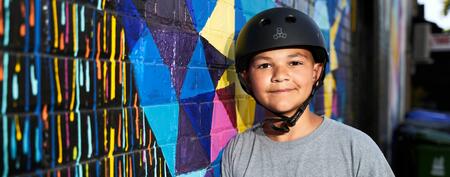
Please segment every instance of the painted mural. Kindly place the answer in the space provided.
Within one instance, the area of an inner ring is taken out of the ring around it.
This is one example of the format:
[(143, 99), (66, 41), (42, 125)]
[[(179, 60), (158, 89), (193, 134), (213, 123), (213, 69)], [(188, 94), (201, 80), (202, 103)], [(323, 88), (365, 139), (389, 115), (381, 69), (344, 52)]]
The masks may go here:
[(410, 16), (411, 11), (408, 6), (408, 2), (406, 1), (394, 0), (396, 1), (385, 1), (387, 7), (388, 5), (390, 12), (388, 20), (389, 26), (385, 26), (387, 32), (386, 34), (389, 40), (389, 49), (385, 49), (385, 52), (388, 53), (388, 72), (389, 74), (388, 79), (388, 111), (389, 121), (387, 125), (389, 131), (387, 133), (389, 140), (393, 134), (392, 130), (399, 124), (404, 115), (406, 109), (405, 105), (406, 89), (406, 81), (407, 75), (406, 68), (407, 64), (406, 61), (407, 39), (407, 30), (408, 16)]
[(239, 30), (250, 17), (265, 9), (278, 6), (289, 6), (297, 8), (309, 14), (317, 21), (329, 44), (331, 61), (327, 71), (325, 86), (316, 97), (314, 104), (315, 111), (334, 119), (342, 120), (345, 115), (344, 109), (345, 95), (345, 68), (338, 67), (348, 46), (348, 22), (350, 5), (344, 0), (295, 1), (291, 0), (263, 0), (257, 3), (244, 0), (147, 0), (89, 0), (71, 1), (49, 0), (0, 0), (0, 110), (1, 114), (0, 129), (0, 176), (208, 176), (220, 176), (221, 151), (230, 138), (259, 122), (262, 110), (240, 87), (234, 72), (234, 40)]

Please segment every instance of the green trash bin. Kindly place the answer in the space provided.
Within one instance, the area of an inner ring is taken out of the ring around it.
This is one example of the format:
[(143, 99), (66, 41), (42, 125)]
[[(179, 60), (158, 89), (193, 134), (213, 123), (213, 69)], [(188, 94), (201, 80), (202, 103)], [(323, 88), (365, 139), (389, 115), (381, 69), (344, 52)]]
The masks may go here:
[(418, 177), (426, 177), (433, 176), (439, 177), (450, 176), (450, 136), (446, 133), (440, 132), (435, 130), (425, 129), (420, 134), (419, 138), (423, 138), (422, 143), (419, 143), (416, 147), (418, 166)]
[(430, 119), (428, 116), (425, 120), (422, 115), (422, 119), (414, 118), (408, 119), (395, 130), (394, 134), (393, 149), (392, 153), (393, 157), (392, 166), (397, 177), (450, 177), (450, 118), (444, 117), (444, 119)]

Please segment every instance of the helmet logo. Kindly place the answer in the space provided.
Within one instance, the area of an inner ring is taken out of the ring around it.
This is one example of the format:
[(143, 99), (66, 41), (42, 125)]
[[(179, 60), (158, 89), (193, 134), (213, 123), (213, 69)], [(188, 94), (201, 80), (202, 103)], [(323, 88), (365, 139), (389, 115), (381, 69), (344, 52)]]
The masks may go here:
[(287, 37), (287, 33), (284, 33), (282, 28), (281, 27), (277, 27), (276, 29), (276, 33), (273, 35), (273, 39), (277, 40), (277, 39), (281, 38), (285, 38)]

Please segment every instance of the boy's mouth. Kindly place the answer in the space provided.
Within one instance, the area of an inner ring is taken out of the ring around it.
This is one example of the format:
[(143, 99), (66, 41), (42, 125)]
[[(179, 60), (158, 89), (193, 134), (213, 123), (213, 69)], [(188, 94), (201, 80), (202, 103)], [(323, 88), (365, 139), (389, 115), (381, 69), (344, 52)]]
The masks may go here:
[(269, 93), (283, 93), (292, 91), (295, 90), (290, 88), (287, 88), (283, 89), (277, 89), (269, 90)]

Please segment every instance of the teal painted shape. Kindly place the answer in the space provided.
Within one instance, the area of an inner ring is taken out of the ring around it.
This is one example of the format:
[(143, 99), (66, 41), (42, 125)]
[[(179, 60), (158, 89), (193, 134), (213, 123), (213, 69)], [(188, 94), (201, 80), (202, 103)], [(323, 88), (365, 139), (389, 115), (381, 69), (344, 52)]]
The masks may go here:
[(133, 66), (133, 77), (135, 78), (137, 89), (139, 96), (141, 106), (157, 105), (170, 103), (177, 102), (176, 94), (175, 90), (171, 81), (171, 75), (168, 66), (164, 65), (158, 49), (148, 28), (146, 28), (143, 33), (142, 37), (136, 42), (132, 50), (129, 55), (129, 58)]
[[(329, 52), (330, 50), (330, 31), (331, 25), (329, 21), (330, 15), (329, 17), (328, 10), (327, 1), (325, 0), (319, 0), (315, 2), (314, 10), (313, 19), (317, 24), (319, 27), (323, 35), (326, 42), (326, 47)], [(326, 67), (326, 73), (328, 73), (330, 68), (328, 67)]]
[(201, 177), (205, 176), (205, 175), (207, 171), (206, 169), (202, 169), (202, 170), (195, 171), (190, 173), (185, 174), (177, 175), (177, 177)]
[(241, 5), (242, 10), (245, 18), (245, 21), (247, 21), (252, 17), (258, 13), (264, 10), (275, 7), (276, 5), (274, 1), (272, 0), (259, 0), (256, 4), (255, 1), (247, 0), (236, 0), (236, 3)]
[(188, 68), (183, 84), (180, 96), (180, 99), (183, 99), (197, 96), (204, 93), (213, 92), (215, 89), (210, 76), (206, 62), (202, 43), (199, 38), (193, 54), (190, 61), (189, 65), (186, 67)]
[(176, 145), (178, 137), (178, 122), (179, 106), (177, 102), (172, 104), (143, 107), (143, 110), (152, 130), (156, 138), (157, 142), (161, 149), (168, 166), (169, 170), (172, 175), (175, 175)]
[(327, 6), (327, 2), (324, 0), (319, 0), (315, 2), (314, 13), (313, 17), (314, 21), (318, 24), (319, 28), (323, 30), (329, 30), (331, 25), (330, 26), (328, 10)]
[(129, 58), (131, 62), (136, 85), (136, 89), (139, 95), (140, 105), (143, 109), (146, 117), (154, 134), (163, 154), (170, 172), (173, 176), (175, 173), (175, 161), (176, 147), (178, 132), (178, 122), (179, 106), (174, 88), (171, 82), (171, 77), (169, 68), (165, 65), (163, 63), (156, 45), (148, 28), (146, 28), (134, 46), (129, 55)]

